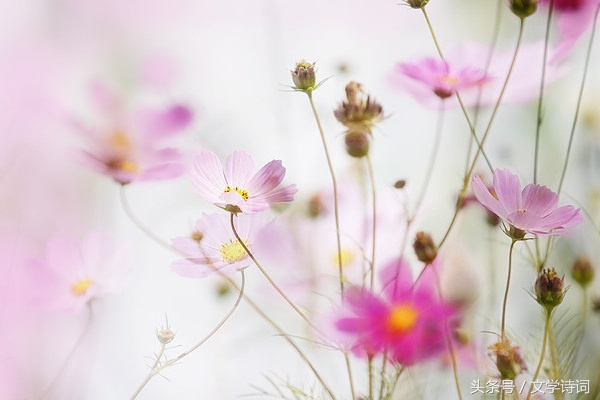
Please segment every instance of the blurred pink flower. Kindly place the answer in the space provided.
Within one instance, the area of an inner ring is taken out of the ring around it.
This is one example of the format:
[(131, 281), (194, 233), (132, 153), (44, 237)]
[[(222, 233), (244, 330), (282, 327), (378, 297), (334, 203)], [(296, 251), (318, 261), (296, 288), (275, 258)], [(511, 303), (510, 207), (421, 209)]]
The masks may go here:
[(404, 365), (412, 365), (418, 362), (443, 353), (446, 348), (445, 326), (455, 313), (453, 307), (438, 300), (429, 274), (422, 277), (415, 286), (408, 265), (404, 260), (395, 260), (387, 265), (383, 271), (382, 280), (384, 287), (382, 294), (377, 294), (365, 289), (352, 288), (345, 293), (345, 308), (335, 324), (338, 330), (347, 334), (350, 340), (352, 350), (361, 355), (373, 356), (386, 353), (392, 361)]
[(252, 158), (248, 153), (241, 151), (235, 151), (228, 157), (224, 168), (215, 153), (204, 151), (195, 157), (194, 169), (191, 176), (193, 183), (200, 193), (214, 204), (228, 211), (250, 214), (266, 210), (271, 206), (279, 203), (290, 202), (297, 190), (294, 184), (281, 188), (277, 188), (285, 176), (285, 170), (280, 160), (273, 160), (261, 168), (258, 172), (254, 173), (255, 168)]
[(192, 111), (183, 105), (169, 105), (162, 109), (144, 108), (124, 115), (120, 102), (106, 87), (94, 86), (93, 99), (105, 123), (103, 127), (86, 128), (79, 126), (88, 143), (88, 150), (84, 151), (84, 162), (97, 171), (111, 177), (122, 185), (135, 181), (170, 179), (182, 175), (185, 171), (181, 154), (175, 148), (165, 147), (162, 143), (165, 139), (179, 134), (188, 126), (192, 119)]
[[(562, 60), (567, 55), (585, 32), (590, 28), (596, 15), (596, 11), (600, 4), (600, 0), (554, 0), (553, 4), (554, 10), (558, 15), (557, 24), (562, 38), (553, 52), (552, 61)], [(540, 0), (540, 4), (544, 4), (549, 7), (550, 0)]]
[[(186, 258), (172, 262), (171, 269), (179, 275), (190, 278), (201, 278), (214, 273), (218, 270), (225, 274), (230, 274), (245, 268), (252, 264), (252, 261), (243, 247), (235, 236), (230, 224), (230, 214), (204, 214), (196, 223), (194, 232), (189, 236), (172, 238), (172, 247), (186, 256)], [(268, 213), (259, 213), (250, 215), (241, 214), (235, 218), (235, 226), (238, 234), (247, 248), (258, 258), (260, 251), (256, 245), (259, 232), (268, 225)]]
[(489, 190), (478, 175), (474, 176), (472, 182), (474, 194), (478, 201), (486, 208), (518, 230), (535, 235), (556, 235), (567, 234), (567, 229), (577, 226), (583, 219), (578, 209), (570, 205), (558, 207), (558, 195), (545, 186), (530, 184), (521, 189), (519, 178), (506, 169), (495, 169), (493, 176), (493, 193)]
[(457, 91), (482, 85), (490, 80), (483, 70), (473, 66), (467, 66), (458, 68), (441, 59), (426, 58), (414, 63), (399, 63), (396, 67), (396, 71), (409, 77), (421, 83), (431, 90), (434, 94), (443, 99), (450, 97)]
[(72, 237), (59, 235), (52, 238), (46, 247), (44, 260), (34, 260), (29, 263), (29, 270), (34, 303), (51, 309), (78, 312), (93, 299), (118, 291), (129, 277), (130, 254), (128, 247), (116, 243), (115, 239), (106, 233), (95, 231), (87, 235), (80, 246)]

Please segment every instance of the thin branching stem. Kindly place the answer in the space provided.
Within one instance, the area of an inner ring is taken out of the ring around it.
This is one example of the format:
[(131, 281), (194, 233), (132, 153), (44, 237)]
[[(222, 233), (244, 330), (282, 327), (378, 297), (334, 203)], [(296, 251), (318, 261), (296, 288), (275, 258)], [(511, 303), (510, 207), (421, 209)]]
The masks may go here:
[(458, 214), (462, 208), (466, 195), (468, 184), (477, 164), (478, 156), (482, 153), (483, 145), (488, 137), (496, 115), (507, 87), (508, 83), (516, 62), (516, 60), (522, 41), (524, 29), (524, 20), (521, 18), (517, 42), (509, 68), (501, 90), (499, 95), (480, 143), (479, 144), (469, 171), (465, 176), (463, 182), (463, 187), (460, 194), (454, 214), (448, 227), (438, 247), (440, 249), (447, 239), (457, 219)]
[(245, 284), (245, 274), (243, 270), (241, 270), (241, 282), (237, 298), (233, 305), (225, 316), (216, 324), (214, 328), (192, 347), (182, 353), (178, 356), (163, 363), (161, 362), (165, 349), (166, 344), (161, 342), (161, 347), (151, 368), (149, 373), (144, 380), (138, 387), (130, 399), (130, 400), (134, 400), (153, 377), (161, 373), (166, 368), (176, 363), (197, 349), (210, 339), (226, 322), (232, 315), (238, 307), (244, 294)]

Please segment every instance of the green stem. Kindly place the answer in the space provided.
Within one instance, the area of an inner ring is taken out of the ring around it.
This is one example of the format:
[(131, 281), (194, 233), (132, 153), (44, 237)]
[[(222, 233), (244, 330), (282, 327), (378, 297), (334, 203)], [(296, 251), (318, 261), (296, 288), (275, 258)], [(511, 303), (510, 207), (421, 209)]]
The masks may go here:
[(377, 213), (376, 198), (376, 193), (374, 173), (373, 166), (369, 154), (367, 154), (366, 157), (369, 175), (369, 178), (371, 182), (372, 212), (372, 243), (370, 267), (369, 273), (370, 277), (370, 286), (372, 290), (374, 286), (375, 266), (376, 242)]
[(344, 289), (344, 283), (342, 259), (341, 237), (338, 198), (338, 189), (337, 182), (326, 140), (323, 128), (312, 97), (312, 92), (308, 91), (307, 94), (312, 111), (317, 124), (321, 139), (327, 162), (332, 181), (334, 202), (334, 210), (337, 246), (338, 271), (341, 295), (343, 295)]
[(501, 336), (503, 340), (506, 336), (505, 331), (505, 325), (507, 305), (510, 282), (512, 270), (512, 262), (513, 252), (514, 246), (517, 240), (513, 239), (510, 246), (509, 253), (508, 270), (506, 286), (504, 296), (502, 309), (501, 326)]
[(549, 7), (549, 12), (546, 24), (545, 39), (545, 43), (542, 60), (543, 60), (541, 76), (541, 80), (538, 100), (537, 115), (535, 141), (534, 160), (533, 183), (537, 184), (538, 175), (539, 153), (540, 138), (542, 121), (542, 112), (545, 86), (546, 68), (549, 44), (550, 44), (550, 28), (554, 5), (554, 0), (550, 0)]
[(508, 71), (500, 93), (496, 102), (491, 116), (480, 143), (476, 152), (470, 169), (464, 178), (462, 190), (461, 190), (455, 211), (450, 223), (438, 247), (438, 249), (442, 247), (448, 237), (450, 232), (453, 227), (459, 213), (465, 200), (469, 181), (476, 167), (478, 156), (482, 153), (483, 145), (488, 137), (494, 120), (505, 92), (516, 61), (517, 56), (521, 45), (524, 29), (524, 20), (521, 20), (519, 30), (517, 42), (510, 66)]
[(533, 386), (534, 382), (536, 382), (542, 367), (545, 355), (548, 336), (549, 328), (550, 330), (551, 316), (551, 311), (546, 310), (546, 316), (542, 344), (542, 348), (540, 358), (535, 372), (531, 382), (526, 400), (528, 400), (531, 398)]
[[(549, 328), (549, 338), (548, 336), (550, 351), (552, 367), (552, 380), (560, 380), (560, 369), (558, 363), (558, 356), (556, 351), (554, 331), (552, 323), (550, 323)], [(562, 398), (562, 394), (559, 390), (555, 393), (556, 395), (556, 399), (560, 400)]]

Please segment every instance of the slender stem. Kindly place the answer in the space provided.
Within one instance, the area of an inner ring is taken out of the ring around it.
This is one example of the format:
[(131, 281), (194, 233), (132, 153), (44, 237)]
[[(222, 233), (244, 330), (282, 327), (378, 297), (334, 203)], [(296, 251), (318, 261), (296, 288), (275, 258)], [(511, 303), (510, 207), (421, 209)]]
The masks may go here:
[(281, 289), (273, 280), (270, 276), (262, 266), (244, 242), (239, 235), (235, 227), (234, 218), (235, 213), (230, 213), (230, 223), (233, 233), (240, 244), (251, 259), (260, 271), (265, 277), (272, 286), (303, 320), (309, 324), (312, 328), (316, 329), (310, 320)]
[(385, 374), (387, 369), (388, 359), (387, 353), (384, 353), (382, 363), (381, 372), (382, 370), (381, 375), (379, 391), (379, 399), (381, 400), (383, 399), (383, 395), (385, 382)]
[(443, 123), (445, 111), (444, 106), (444, 100), (440, 100), (440, 105), (438, 114), (438, 118), (435, 136), (433, 146), (430, 155), (425, 175), (424, 183), (419, 194), (413, 215), (410, 219), (411, 223), (418, 213), (418, 211), (421, 206), (424, 199), (432, 177), (433, 171), (439, 150), (440, 140), (441, 142), (441, 136), (443, 129)]
[(373, 400), (374, 400), (374, 392), (373, 383), (374, 379), (373, 372), (373, 357), (369, 357), (368, 360), (368, 379), (369, 395), (368, 399)]
[(42, 393), (38, 399), (41, 400), (47, 397), (59, 380), (59, 379), (64, 372), (67, 366), (70, 362), (80, 346), (90, 327), (93, 319), (93, 312), (91, 302), (87, 303), (87, 318), (83, 329), (74, 345), (67, 356), (63, 361), (58, 371), (50, 383), (47, 387)]
[(120, 198), (123, 209), (130, 220), (148, 237), (161, 246), (169, 250), (169, 251), (179, 253), (174, 249), (166, 242), (162, 238), (156, 234), (151, 230), (133, 213), (132, 209), (129, 204), (126, 194), (126, 185), (121, 185), (120, 190)]
[(464, 178), (463, 185), (453, 217), (438, 247), (438, 249), (442, 247), (448, 237), (451, 230), (452, 229), (466, 197), (466, 193), (469, 181), (476, 167), (478, 156), (482, 153), (483, 145), (489, 134), (492, 125), (500, 105), (514, 67), (521, 44), (524, 30), (524, 20), (521, 18), (517, 42), (510, 66), (501, 90), (493, 110), (489, 121), (475, 155), (470, 169)]
[(542, 348), (540, 358), (535, 372), (531, 382), (526, 400), (528, 400), (531, 398), (533, 386), (534, 382), (536, 382), (542, 367), (545, 356), (548, 334), (550, 328), (551, 318), (551, 311), (545, 310), (546, 315), (543, 338), (542, 343)]
[(341, 295), (343, 295), (344, 289), (344, 281), (342, 259), (342, 255), (340, 225), (337, 181), (326, 141), (325, 134), (312, 97), (312, 92), (307, 92), (309, 102), (317, 124), (326, 158), (332, 181), (334, 201), (334, 209), (336, 233), (338, 266), (339, 279)]
[(509, 251), (508, 270), (506, 286), (504, 296), (502, 309), (501, 328), (501, 336), (504, 340), (505, 336), (505, 324), (507, 304), (511, 275), (512, 269), (512, 265), (513, 249), (515, 244), (518, 240), (512, 239)]
[[(445, 336), (447, 341), (448, 349), (450, 354), (454, 380), (457, 393), (459, 400), (462, 400), (462, 394), (458, 374), (458, 370), (455, 351), (448, 325), (448, 321), (445, 321), (444, 326)], [(441, 302), (444, 302), (440, 278), (436, 269), (432, 267), (435, 279), (438, 296)]]
[(372, 244), (370, 266), (370, 286), (372, 290), (374, 286), (375, 266), (376, 242), (377, 213), (377, 208), (376, 201), (377, 201), (373, 166), (369, 154), (367, 154), (366, 157), (369, 175), (369, 178), (371, 182), (372, 212)]
[(550, 28), (554, 5), (554, 0), (550, 0), (548, 18), (547, 18), (545, 34), (545, 42), (542, 61), (543, 59), (540, 87), (538, 100), (537, 115), (535, 141), (533, 176), (533, 183), (537, 185), (538, 177), (539, 151), (541, 128), (543, 118), (542, 117), (542, 112), (544, 95), (547, 60), (550, 41)]
[(571, 130), (566, 154), (566, 158), (563, 167), (557, 193), (560, 194), (562, 189), (571, 152), (572, 145), (575, 132), (578, 121), (579, 113), (583, 96), (583, 93), (587, 77), (590, 61), (595, 33), (597, 26), (597, 22), (600, 9), (600, 3), (595, 12), (594, 22), (592, 26), (590, 39), (587, 50), (583, 75), (579, 91), (576, 109)]
[(160, 361), (164, 353), (166, 344), (161, 342), (161, 348), (149, 373), (144, 380), (139, 386), (130, 399), (130, 400), (134, 400), (154, 376), (160, 374), (163, 370), (179, 361), (197, 349), (217, 333), (217, 332), (231, 316), (238, 307), (244, 294), (245, 284), (245, 274), (244, 270), (241, 270), (241, 284), (238, 295), (235, 302), (229, 311), (209, 333), (193, 346), (175, 358), (162, 363)]
[[(560, 380), (560, 374), (558, 362), (558, 356), (556, 352), (555, 339), (554, 330), (551, 322), (548, 328), (549, 330), (548, 336), (550, 351), (552, 366), (552, 380)], [(560, 400), (562, 397), (561, 391), (559, 391), (555, 393), (556, 395), (556, 399)]]

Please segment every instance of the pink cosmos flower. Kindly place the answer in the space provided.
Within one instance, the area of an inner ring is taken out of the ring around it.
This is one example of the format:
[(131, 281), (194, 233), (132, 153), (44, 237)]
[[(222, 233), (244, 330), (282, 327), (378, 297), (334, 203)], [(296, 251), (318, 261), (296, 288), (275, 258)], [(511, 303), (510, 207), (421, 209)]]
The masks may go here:
[(486, 208), (508, 223), (512, 227), (526, 233), (530, 233), (534, 235), (556, 235), (567, 234), (567, 229), (577, 226), (583, 219), (578, 209), (570, 205), (558, 207), (558, 195), (545, 186), (530, 184), (521, 189), (519, 178), (508, 170), (496, 169), (493, 175), (493, 193), (488, 189), (478, 175), (474, 176), (472, 182), (474, 194), (478, 201)]
[[(565, 57), (577, 43), (581, 37), (592, 25), (596, 14), (596, 10), (600, 5), (600, 0), (554, 0), (553, 6), (558, 18), (557, 22), (562, 38), (554, 52), (552, 58), (553, 61), (559, 60)], [(548, 6), (551, 0), (540, 0), (540, 4), (544, 4)]]
[(381, 294), (371, 292), (365, 289), (349, 289), (345, 295), (345, 314), (337, 320), (336, 325), (338, 330), (347, 334), (353, 351), (360, 355), (373, 356), (386, 353), (392, 361), (407, 366), (440, 354), (446, 349), (445, 325), (455, 313), (454, 308), (439, 301), (429, 275), (421, 278), (415, 286), (408, 265), (404, 260), (395, 260), (386, 266), (382, 275), (384, 288)]
[(191, 176), (193, 183), (200, 193), (214, 204), (228, 211), (251, 214), (266, 210), (272, 205), (292, 201), (297, 190), (294, 184), (281, 188), (277, 188), (285, 176), (285, 170), (280, 160), (273, 160), (261, 168), (258, 172), (254, 173), (255, 167), (251, 156), (244, 151), (235, 151), (228, 157), (224, 168), (215, 153), (204, 151), (195, 157), (194, 169)]
[(489, 81), (490, 77), (486, 75), (484, 71), (474, 66), (467, 66), (460, 68), (455, 67), (442, 59), (426, 58), (415, 63), (401, 63), (397, 65), (396, 71), (409, 77), (421, 83), (430, 89), (439, 97), (443, 99), (450, 97), (457, 91), (482, 85)]
[(185, 173), (185, 167), (182, 162), (182, 156), (176, 149), (164, 146), (164, 140), (181, 133), (188, 126), (192, 119), (192, 112), (184, 105), (169, 105), (162, 109), (146, 108), (123, 114), (122, 106), (117, 98), (104, 86), (94, 86), (93, 99), (104, 120), (104, 125), (92, 128), (79, 127), (88, 143), (88, 149), (84, 151), (84, 162), (97, 171), (111, 177), (121, 184), (125, 184), (136, 181), (171, 179)]
[[(252, 264), (252, 261), (243, 247), (235, 236), (230, 224), (230, 214), (205, 214), (196, 222), (194, 232), (190, 236), (172, 238), (172, 247), (188, 257), (172, 262), (171, 269), (179, 275), (190, 278), (201, 278), (214, 273), (216, 269), (227, 275), (245, 268)], [(268, 222), (268, 212), (249, 215), (242, 214), (235, 218), (235, 226), (238, 234), (247, 248), (252, 252), (255, 257), (259, 257), (260, 251), (257, 245), (258, 235), (262, 229), (266, 227)]]
[(35, 260), (30, 262), (30, 281), (35, 288), (34, 302), (38, 302), (42, 306), (57, 310), (77, 312), (94, 299), (119, 290), (129, 275), (130, 252), (126, 246), (118, 246), (114, 238), (103, 232), (96, 231), (87, 235), (80, 246), (71, 236), (56, 236), (52, 238), (46, 247), (44, 260)]

